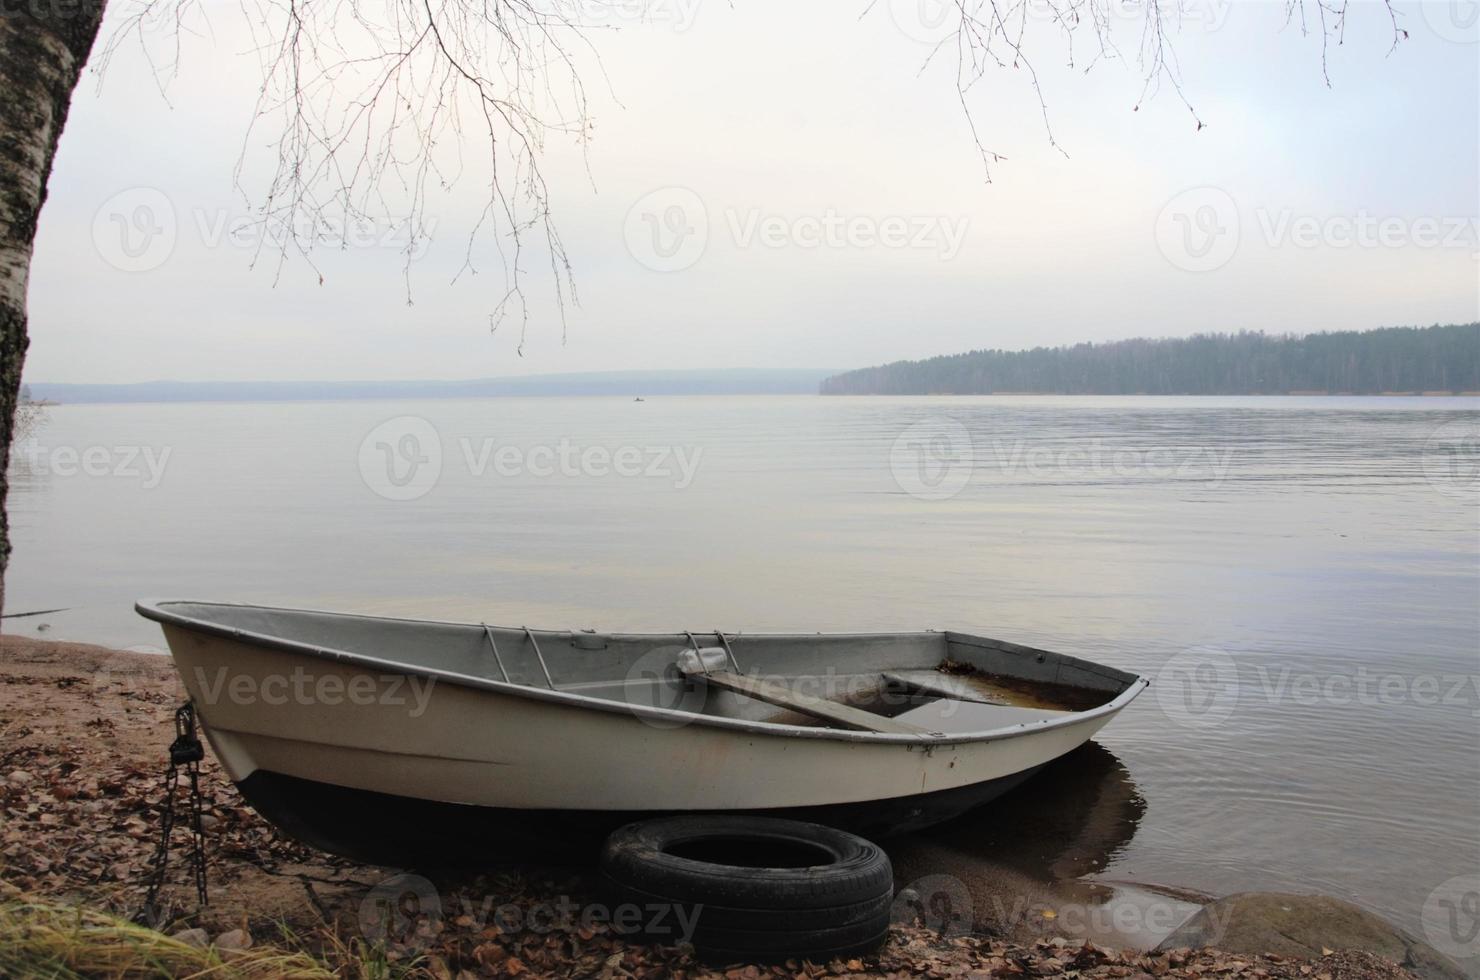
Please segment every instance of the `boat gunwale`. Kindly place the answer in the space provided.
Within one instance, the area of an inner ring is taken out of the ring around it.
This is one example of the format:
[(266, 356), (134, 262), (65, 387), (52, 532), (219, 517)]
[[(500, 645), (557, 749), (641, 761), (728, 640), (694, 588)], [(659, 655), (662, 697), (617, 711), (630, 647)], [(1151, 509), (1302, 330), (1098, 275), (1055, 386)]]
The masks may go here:
[[(919, 735), (839, 729), (734, 718), (609, 700), (567, 690), (542, 688), (394, 661), (330, 647), (323, 647), (217, 623), (165, 609), (168, 604), (242, 608), (274, 612), (304, 613), (413, 624), (512, 630), (516, 628), (458, 622), (208, 600), (168, 599), (140, 599), (135, 602), (135, 612), (152, 621), (307, 657), (433, 679), (460, 687), (649, 719), (662, 720), (664, 727), (677, 728), (676, 722), (762, 735), (929, 747), (995, 741), (1057, 729), (1116, 714), (1150, 685), (1149, 678), (1060, 653), (1075, 662), (1115, 671), (1131, 677), (1124, 689), (1104, 705), (1043, 720), (966, 733), (923, 733)], [(947, 631), (923, 630), (886, 633), (735, 633), (730, 635), (764, 639), (922, 635), (948, 635)], [(608, 632), (601, 635), (631, 639), (677, 635)], [(579, 630), (531, 630), (535, 633), (559, 636), (578, 634)], [(959, 634), (1004, 643), (971, 634)]]

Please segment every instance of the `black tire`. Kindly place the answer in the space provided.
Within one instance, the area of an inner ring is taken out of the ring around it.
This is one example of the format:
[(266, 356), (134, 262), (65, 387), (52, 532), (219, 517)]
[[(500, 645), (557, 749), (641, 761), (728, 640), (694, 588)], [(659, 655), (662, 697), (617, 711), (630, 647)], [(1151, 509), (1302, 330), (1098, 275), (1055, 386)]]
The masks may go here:
[[(623, 886), (607, 877), (605, 881), (605, 892), (611, 899), (614, 906), (631, 904), (646, 909), (659, 905), (672, 906), (675, 914), (671, 920), (703, 921), (706, 913), (710, 920), (723, 922), (727, 928), (755, 931), (783, 931), (789, 929), (829, 929), (888, 918), (892, 910), (893, 896), (888, 893), (868, 902), (811, 909), (783, 909), (773, 908), (751, 909), (721, 906), (705, 903), (680, 902), (654, 893)], [(662, 938), (664, 929), (655, 931), (655, 938)]]
[[(773, 818), (736, 816), (679, 816), (639, 822), (620, 828), (608, 838), (603, 851), (602, 868), (615, 882), (675, 901), (754, 909), (787, 909), (827, 908), (870, 901), (892, 891), (892, 869), (886, 854), (876, 845), (858, 836), (821, 825)], [(722, 851), (727, 847), (770, 846), (814, 853), (821, 863), (788, 867), (751, 865), (690, 859), (674, 851), (695, 844), (710, 844), (712, 850)]]
[(762, 817), (682, 816), (641, 822), (621, 828), (609, 837), (602, 856), (602, 869), (615, 905), (634, 905), (654, 913), (628, 932), (653, 941), (670, 943), (688, 939), (708, 962), (771, 962), (796, 957), (819, 961), (866, 952), (881, 944), (889, 926), (893, 876), (888, 858), (877, 845), (857, 836), (816, 824)]

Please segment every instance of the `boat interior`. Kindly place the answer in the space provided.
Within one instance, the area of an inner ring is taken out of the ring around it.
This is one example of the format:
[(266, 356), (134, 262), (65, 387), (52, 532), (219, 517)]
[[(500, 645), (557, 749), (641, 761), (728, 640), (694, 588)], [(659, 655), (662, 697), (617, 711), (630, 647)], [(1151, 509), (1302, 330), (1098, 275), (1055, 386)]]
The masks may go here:
[(612, 702), (772, 724), (918, 735), (978, 733), (1039, 723), (1103, 706), (1140, 681), (1136, 675), (1073, 657), (965, 633), (949, 631), (851, 634), (747, 634), (742, 632), (606, 633), (592, 630), (558, 631), (393, 619), (340, 613), (199, 602), (139, 603), (140, 613), (169, 625), (212, 633), (309, 656), (352, 658), (398, 672), (421, 673), (560, 692)]

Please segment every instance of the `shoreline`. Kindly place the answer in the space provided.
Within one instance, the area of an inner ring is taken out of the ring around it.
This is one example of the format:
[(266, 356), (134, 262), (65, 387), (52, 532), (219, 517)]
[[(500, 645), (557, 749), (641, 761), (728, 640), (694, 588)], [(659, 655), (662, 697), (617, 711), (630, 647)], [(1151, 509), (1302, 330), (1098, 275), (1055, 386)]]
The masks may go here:
[[(1185, 399), (1192, 398), (1223, 399), (1339, 398), (1352, 399), (1480, 399), (1480, 390), (1437, 390), (1415, 391), (1390, 390), (1373, 391), (1294, 390), (1279, 392), (1118, 392), (1114, 393), (1041, 391), (1001, 391), (979, 392), (936, 391), (924, 392), (718, 391), (643, 392), (634, 396), (643, 401), (682, 398), (992, 398)], [(81, 399), (72, 401), (51, 401), (31, 403), (38, 408), (113, 406), (334, 404), (352, 402), (521, 400), (525, 399), (601, 399), (631, 402), (635, 391), (629, 392), (513, 393), (443, 395), (439, 394), (261, 398), (243, 397)]]
[[(290, 932), (299, 937), (349, 936), (384, 945), (393, 962), (430, 964), (427, 976), (486, 975), (649, 975), (642, 970), (714, 977), (683, 948), (630, 945), (603, 929), (599, 887), (587, 868), (531, 868), (428, 879), (318, 853), (281, 835), (244, 804), (208, 750), (201, 772), (209, 803), (205, 813), (211, 905), (197, 916), (178, 830), (163, 896), (174, 922), (219, 938), (238, 930), (261, 941)], [(173, 708), (184, 699), (171, 660), (157, 655), (3, 633), (0, 652), (0, 902), (39, 899), (127, 915), (141, 906), (156, 841), (166, 747), (173, 735)], [(942, 877), (976, 915), (969, 924), (936, 915), (938, 903), (921, 901), (917, 922), (898, 925), (879, 954), (840, 965), (842, 974), (969, 975), (983, 972), (1058, 973), (1073, 970), (1087, 976), (1179, 976), (1210, 972), (1249, 977), (1405, 977), (1410, 973), (1370, 953), (1343, 952), (1322, 958), (1315, 972), (1298, 957), (1147, 951), (1201, 907), (1201, 896), (1170, 887), (1079, 878), (1043, 882), (1005, 866), (986, 875), (949, 877), (957, 859), (949, 833), (884, 844), (894, 862), (902, 924), (914, 892)], [(387, 934), (367, 916), (409, 885), (436, 920), (403, 923), (406, 935)]]

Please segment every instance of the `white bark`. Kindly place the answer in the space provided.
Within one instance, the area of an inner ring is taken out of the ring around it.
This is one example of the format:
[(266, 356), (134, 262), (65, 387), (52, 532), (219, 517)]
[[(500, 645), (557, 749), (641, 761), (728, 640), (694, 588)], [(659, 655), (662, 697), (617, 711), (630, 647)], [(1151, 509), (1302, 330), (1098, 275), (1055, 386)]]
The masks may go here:
[(68, 102), (57, 105), (56, 93), (61, 89), (67, 99), (79, 72), (76, 58), (61, 38), (36, 28), (30, 21), (0, 17), (0, 243), (0, 308), (24, 312), (36, 216), (42, 201), (61, 120)]
[(29, 274), (38, 216), (45, 199), (48, 179), (73, 90), (100, 24), (103, 8), (102, 0), (76, 0), (51, 4), (7, 5), (0, 13), (0, 612), (4, 605), (4, 576), (10, 553), (8, 520), (4, 509), (8, 488), (7, 469), (25, 353), (28, 345), (26, 305)]

